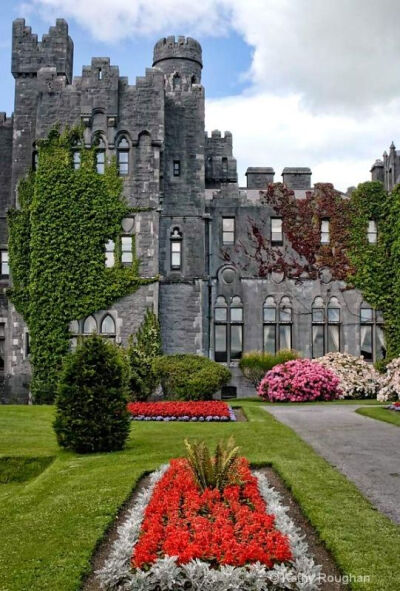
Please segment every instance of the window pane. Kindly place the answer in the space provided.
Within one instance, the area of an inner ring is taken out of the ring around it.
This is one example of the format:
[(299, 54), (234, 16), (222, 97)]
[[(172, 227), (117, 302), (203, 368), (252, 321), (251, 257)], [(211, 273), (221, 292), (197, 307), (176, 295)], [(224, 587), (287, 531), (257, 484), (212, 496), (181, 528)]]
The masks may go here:
[(0, 271), (1, 275), (8, 276), (9, 274), (9, 256), (8, 251), (1, 251), (0, 255), (1, 257), (1, 269)]
[(172, 252), (181, 252), (181, 242), (173, 241), (171, 243), (171, 248)]
[(289, 307), (281, 307), (279, 312), (279, 316), (280, 322), (291, 322), (292, 318), (292, 309)]
[(129, 147), (128, 141), (123, 137), (118, 144), (119, 149), (120, 148), (123, 148), (128, 149)]
[(276, 308), (274, 307), (264, 307), (264, 322), (272, 322), (270, 323), (276, 322)]
[(324, 322), (325, 318), (325, 313), (324, 309), (316, 308), (315, 307), (312, 311), (312, 322), (315, 323)]
[(376, 243), (377, 241), (377, 226), (375, 220), (369, 220), (368, 225), (368, 232), (367, 234), (369, 243)]
[(327, 334), (328, 338), (327, 347), (327, 352), (338, 352), (340, 349), (340, 329), (339, 325), (332, 324), (334, 325), (328, 325), (328, 330)]
[(90, 316), (85, 320), (84, 325), (83, 332), (86, 334), (90, 334), (97, 331), (97, 325), (95, 319), (91, 316)]
[(231, 307), (231, 322), (242, 322), (243, 318), (243, 309), (238, 307), (238, 308)]
[(242, 325), (232, 325), (231, 328), (230, 359), (240, 359), (242, 354), (242, 333), (243, 329)]
[(227, 325), (215, 325), (215, 360), (221, 362), (227, 361)]
[(376, 328), (376, 344), (375, 342), (376, 350), (376, 360), (378, 360), (382, 359), (386, 357), (386, 346), (385, 341), (384, 332), (381, 326), (377, 325)]
[(361, 342), (360, 353), (365, 358), (363, 359), (373, 361), (372, 342), (372, 331), (373, 327), (369, 325), (361, 326), (360, 330)]
[(121, 262), (124, 263), (132, 263), (133, 261), (133, 256), (132, 252), (122, 252), (121, 255)]
[(173, 163), (173, 175), (176, 176), (180, 176), (180, 161), (176, 160)]
[(234, 218), (223, 218), (223, 231), (226, 232), (234, 232)]
[(180, 268), (181, 264), (181, 256), (180, 252), (172, 252), (171, 255), (171, 266), (174, 268)]
[(113, 267), (115, 263), (115, 259), (114, 252), (106, 252), (105, 255), (106, 259), (105, 263), (106, 267)]
[(105, 153), (101, 151), (97, 151), (99, 152), (96, 152), (96, 169), (99, 174), (104, 174), (104, 170), (105, 170), (104, 166), (105, 160)]
[(113, 319), (110, 315), (108, 315), (103, 319), (101, 327), (101, 333), (106, 334), (115, 334), (115, 323)]
[(121, 239), (121, 248), (123, 252), (131, 251), (132, 249), (132, 237), (130, 236), (122, 236)]
[(73, 156), (73, 166), (75, 170), (78, 170), (80, 168), (81, 162), (81, 155), (79, 151), (74, 151)]
[(272, 325), (264, 325), (264, 351), (268, 353), (272, 353), (275, 354), (276, 350), (276, 329), (275, 325), (271, 324)]
[(327, 220), (322, 220), (321, 223), (321, 242), (322, 244), (326, 244), (330, 242), (329, 233), (329, 221)]
[(219, 322), (226, 322), (227, 320), (227, 309), (225, 308), (221, 308), (217, 307), (216, 309), (215, 307), (215, 320)]
[(312, 354), (313, 358), (323, 357), (324, 353), (324, 325), (314, 325), (312, 328)]
[(233, 244), (234, 242), (234, 233), (232, 232), (223, 232), (223, 244)]
[(280, 350), (285, 349), (291, 349), (291, 326), (289, 325), (280, 325), (279, 328), (279, 346)]
[(339, 323), (340, 321), (340, 309), (338, 308), (328, 308), (328, 322), (331, 323)]
[(282, 219), (280, 218), (271, 218), (271, 241), (274, 242), (282, 242), (283, 239), (282, 234)]
[(368, 323), (373, 321), (373, 312), (372, 308), (361, 308), (360, 316), (361, 322), (362, 323)]

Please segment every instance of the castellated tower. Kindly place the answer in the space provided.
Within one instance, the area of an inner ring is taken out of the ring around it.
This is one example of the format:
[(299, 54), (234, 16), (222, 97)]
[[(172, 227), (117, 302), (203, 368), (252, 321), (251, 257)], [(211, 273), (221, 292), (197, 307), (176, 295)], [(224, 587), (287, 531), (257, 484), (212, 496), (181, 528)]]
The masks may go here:
[[(205, 243), (206, 232), (205, 205), (205, 175), (204, 166), (205, 144), (204, 121), (204, 89), (201, 85), (202, 53), (200, 44), (192, 38), (178, 37), (167, 37), (157, 42), (154, 49), (153, 67), (162, 71), (164, 75), (165, 101), (165, 133), (162, 172), (163, 197), (160, 224), (160, 272), (163, 278), (160, 287), (160, 316), (165, 352), (185, 352), (206, 353), (203, 306), (207, 298)], [(186, 332), (187, 338), (182, 341), (182, 331)], [(173, 249), (180, 250), (180, 256), (174, 253)]]

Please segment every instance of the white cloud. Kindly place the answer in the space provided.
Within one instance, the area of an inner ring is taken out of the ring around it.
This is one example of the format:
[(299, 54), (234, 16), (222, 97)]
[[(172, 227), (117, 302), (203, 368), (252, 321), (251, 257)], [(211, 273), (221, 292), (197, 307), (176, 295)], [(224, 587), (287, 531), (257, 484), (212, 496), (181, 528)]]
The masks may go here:
[(230, 129), (234, 135), (234, 151), (242, 173), (248, 165), (274, 165), (278, 177), (284, 165), (307, 165), (313, 168), (313, 181), (332, 181), (341, 189), (368, 178), (370, 164), (395, 137), (400, 117), (400, 45), (398, 0), (382, 0), (375, 2), (360, 0), (234, 0), (151, 0), (25, 0), (32, 9), (51, 22), (57, 15), (74, 20), (102, 42), (114, 42), (136, 34), (155, 38), (169, 29), (171, 34), (182, 32), (195, 36), (225, 35), (234, 29), (253, 49), (252, 63), (246, 78), (249, 87), (244, 95), (208, 101), (207, 116), (208, 128)]

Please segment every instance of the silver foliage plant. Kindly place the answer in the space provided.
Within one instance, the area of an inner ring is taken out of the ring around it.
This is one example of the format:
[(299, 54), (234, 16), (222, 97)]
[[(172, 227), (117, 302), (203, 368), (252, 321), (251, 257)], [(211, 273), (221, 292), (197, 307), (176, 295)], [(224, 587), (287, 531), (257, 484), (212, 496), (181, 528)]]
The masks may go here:
[(140, 569), (133, 571), (129, 565), (133, 547), (138, 540), (145, 510), (155, 486), (168, 468), (166, 464), (152, 474), (150, 486), (141, 493), (123, 525), (118, 529), (118, 537), (113, 546), (109, 557), (102, 569), (96, 573), (102, 588), (108, 591), (154, 591), (158, 589), (165, 591), (182, 591), (186, 589), (193, 591), (266, 591), (287, 589), (301, 591), (317, 591), (320, 587), (319, 582), (321, 567), (315, 563), (309, 552), (308, 546), (301, 532), (287, 515), (288, 508), (282, 504), (281, 496), (268, 482), (267, 478), (261, 472), (256, 472), (260, 493), (268, 508), (268, 512), (275, 515), (276, 528), (288, 536), (294, 560), (286, 564), (277, 564), (270, 570), (259, 562), (242, 567), (225, 565), (213, 570), (207, 563), (197, 559), (182, 565), (178, 565), (175, 557), (165, 557), (156, 561), (147, 572)]

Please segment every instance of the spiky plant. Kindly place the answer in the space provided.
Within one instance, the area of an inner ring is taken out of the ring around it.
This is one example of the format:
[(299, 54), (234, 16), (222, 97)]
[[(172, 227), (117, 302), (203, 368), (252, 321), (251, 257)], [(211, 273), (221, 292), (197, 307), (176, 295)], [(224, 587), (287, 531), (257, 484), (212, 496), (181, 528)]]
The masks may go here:
[(187, 459), (193, 473), (195, 480), (199, 487), (203, 490), (207, 488), (216, 488), (222, 491), (229, 484), (239, 484), (240, 480), (237, 468), (237, 463), (239, 447), (235, 445), (234, 439), (232, 436), (226, 441), (220, 439), (213, 456), (205, 441), (196, 442), (184, 441), (187, 453)]

